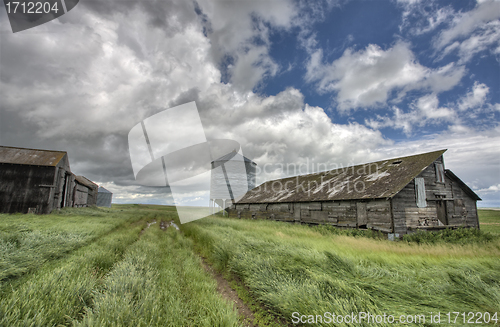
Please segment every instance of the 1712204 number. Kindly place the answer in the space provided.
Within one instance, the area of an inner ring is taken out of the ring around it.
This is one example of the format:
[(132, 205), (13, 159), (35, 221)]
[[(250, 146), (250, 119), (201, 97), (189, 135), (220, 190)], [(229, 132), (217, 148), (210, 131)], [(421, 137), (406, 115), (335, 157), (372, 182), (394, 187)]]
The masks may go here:
[(52, 4), (49, 2), (6, 2), (7, 13), (38, 14), (47, 13), (52, 13), (50, 12), (58, 13), (57, 1)]

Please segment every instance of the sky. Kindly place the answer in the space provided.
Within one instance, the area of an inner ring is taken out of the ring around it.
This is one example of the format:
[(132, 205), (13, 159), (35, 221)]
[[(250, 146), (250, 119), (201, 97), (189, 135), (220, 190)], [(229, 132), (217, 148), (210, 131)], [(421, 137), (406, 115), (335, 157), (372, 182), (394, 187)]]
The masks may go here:
[[(113, 192), (114, 203), (142, 203), (173, 204), (169, 188), (140, 186), (135, 180), (129, 153), (127, 136), (131, 129), (143, 120), (172, 107), (195, 101), (207, 140), (230, 139), (240, 143), (244, 155), (258, 164), (257, 183), (295, 174), (280, 168), (290, 164), (306, 167), (306, 172), (316, 171), (322, 167), (340, 167), (444, 149), (445, 167), (453, 171), (483, 199), (477, 206), (500, 208), (500, 1), (428, 1), (424, 0), (360, 1), (351, 0), (185, 1), (106, 1), (82, 0), (70, 12), (45, 24), (13, 34), (3, 5), (0, 9), (0, 145), (68, 151), (72, 172), (85, 176)], [(199, 205), (206, 193), (188, 191), (175, 201), (184, 205)]]

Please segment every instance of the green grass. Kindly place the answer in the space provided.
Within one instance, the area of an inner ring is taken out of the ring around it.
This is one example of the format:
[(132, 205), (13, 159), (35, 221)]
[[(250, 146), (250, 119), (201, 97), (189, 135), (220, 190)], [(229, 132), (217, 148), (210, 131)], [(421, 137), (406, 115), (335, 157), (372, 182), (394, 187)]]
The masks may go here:
[(500, 239), (495, 224), (500, 221), (499, 211), (480, 210), (481, 234), (473, 230), (446, 231), (442, 234), (421, 236), (421, 242), (390, 242), (373, 232), (334, 229), (324, 226), (313, 227), (269, 221), (208, 218), (181, 225), (185, 236), (170, 228), (164, 233), (156, 223), (140, 234), (148, 220), (178, 220), (174, 207), (147, 205), (114, 205), (112, 209), (90, 208), (70, 208), (48, 215), (0, 215), (0, 326), (238, 326), (238, 314), (216, 291), (216, 283), (203, 269), (195, 251), (201, 254), (229, 279), (240, 295), (250, 305), (260, 326), (276, 326), (284, 321), (290, 326), (293, 312), (316, 315), (331, 312), (344, 315), (364, 311), (374, 314), (411, 315), (426, 315), (427, 323), (420, 326), (445, 326), (429, 323), (430, 312), (500, 312)]
[(20, 276), (39, 267), (46, 262), (63, 257), (68, 252), (83, 246), (134, 218), (134, 216), (120, 211), (98, 208), (72, 208), (62, 210), (49, 215), (19, 214), (8, 215), (0, 213), (0, 289), (2, 289), (5, 281), (11, 278)]
[(428, 324), (430, 312), (486, 312), (500, 312), (500, 240), (496, 239), (489, 242), (462, 245), (444, 243), (432, 245), (410, 244), (406, 242), (393, 242), (372, 238), (331, 234), (321, 229), (270, 221), (259, 221), (216, 218), (208, 218), (181, 226), (183, 230), (194, 240), (198, 250), (212, 262), (217, 269), (236, 275), (249, 290), (253, 297), (273, 314), (291, 322), (293, 312), (310, 315), (322, 314), (328, 312), (345, 315), (365, 311), (373, 314), (414, 315), (426, 314)]
[[(10, 267), (18, 268), (18, 274), (9, 274), (4, 265), (0, 271), (6, 278), (0, 292), (0, 326), (210, 326), (239, 326), (238, 313), (216, 292), (216, 283), (203, 269), (199, 259), (193, 252), (192, 241), (183, 237), (172, 227), (166, 232), (159, 230), (159, 221), (178, 220), (174, 207), (131, 205), (121, 205), (111, 209), (89, 208), (71, 208), (48, 215), (2, 215), (0, 235), (8, 243), (15, 245), (15, 251), (10, 251)], [(33, 234), (44, 235), (35, 242), (29, 242)], [(146, 222), (158, 221), (145, 230)]]
[(209, 326), (238, 326), (238, 314), (233, 309), (231, 304), (225, 301), (217, 294), (215, 281), (201, 268), (200, 259), (193, 254), (191, 241), (183, 237), (175, 229), (170, 228), (165, 232), (161, 231), (156, 224), (151, 226), (141, 237), (139, 241), (127, 249), (124, 260), (118, 263), (107, 277), (103, 285), (103, 291), (96, 295), (91, 308), (87, 308), (87, 312), (81, 322), (75, 322), (74, 326)]
[(93, 294), (105, 275), (121, 257), (127, 246), (136, 241), (143, 224), (132, 227), (126, 225), (110, 234), (103, 237), (92, 243), (77, 250), (73, 253), (60, 260), (53, 261), (45, 265), (40, 269), (17, 280), (4, 289), (0, 299), (0, 326), (56, 326), (62, 324), (68, 324), (72, 317), (77, 317), (82, 314), (85, 307), (91, 304)]
[(500, 210), (493, 210), (479, 209), (478, 212), (480, 224), (480, 227), (481, 231), (488, 232), (493, 234), (500, 235)]

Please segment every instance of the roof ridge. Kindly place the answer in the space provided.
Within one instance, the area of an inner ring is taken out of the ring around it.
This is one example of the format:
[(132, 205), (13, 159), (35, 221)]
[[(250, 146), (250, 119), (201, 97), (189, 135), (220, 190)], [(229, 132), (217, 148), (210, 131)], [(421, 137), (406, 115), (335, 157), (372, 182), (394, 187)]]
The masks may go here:
[(28, 150), (41, 151), (48, 152), (52, 152), (67, 153), (67, 151), (55, 150), (40, 149), (30, 148), (18, 147), (10, 146), (6, 146), (0, 145), (0, 148), (8, 148), (15, 149)]

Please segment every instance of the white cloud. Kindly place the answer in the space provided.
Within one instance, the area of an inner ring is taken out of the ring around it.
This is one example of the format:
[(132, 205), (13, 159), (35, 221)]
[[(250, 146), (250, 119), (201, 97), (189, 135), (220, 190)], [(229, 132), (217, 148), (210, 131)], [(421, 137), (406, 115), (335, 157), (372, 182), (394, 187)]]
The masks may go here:
[(209, 23), (209, 29), (208, 36), (211, 42), (211, 51), (216, 63), (220, 64), (228, 55), (234, 62), (230, 68), (230, 81), (239, 89), (243, 91), (252, 90), (265, 76), (274, 76), (278, 70), (278, 64), (270, 57), (269, 52), (270, 45), (268, 24), (274, 28), (281, 29), (289, 29), (292, 25), (292, 19), (297, 13), (296, 8), (292, 2), (288, 0), (264, 1), (213, 1), (203, 0), (198, 2), (202, 11), (207, 16)]
[(479, 83), (476, 81), (473, 86), (472, 91), (468, 92), (463, 98), (459, 100), (458, 105), (459, 110), (463, 111), (465, 110), (477, 108), (482, 106), (485, 102), (489, 89), (484, 83)]
[(483, 193), (487, 194), (488, 193), (495, 192), (500, 192), (500, 183), (496, 185), (492, 185), (487, 188), (485, 188), (477, 190), (477, 193), (481, 194)]
[(434, 41), (434, 46), (436, 50), (442, 51), (440, 58), (442, 58), (453, 51), (457, 50), (460, 57), (459, 63), (464, 63), (470, 60), (476, 54), (487, 49), (491, 49), (493, 54), (498, 54), (496, 49), (500, 48), (500, 21), (497, 20), (500, 18), (500, 1), (480, 1), (474, 9), (468, 12), (456, 14), (451, 23), (451, 27), (441, 32)]
[(406, 135), (411, 135), (415, 126), (423, 127), (424, 126), (445, 122), (457, 123), (457, 116), (453, 109), (443, 107), (439, 107), (439, 101), (436, 94), (429, 94), (422, 97), (410, 105), (410, 111), (405, 113), (399, 108), (395, 106), (393, 108), (393, 116), (382, 116), (378, 115), (376, 119), (367, 119), (366, 124), (375, 129), (390, 127), (394, 129), (401, 129)]
[(465, 72), (465, 68), (451, 63), (443, 67), (435, 69), (428, 68), (418, 63), (408, 44), (400, 42), (393, 47), (385, 51), (377, 45), (370, 44), (366, 49), (355, 52), (351, 49), (347, 49), (341, 57), (330, 64), (323, 64), (321, 49), (311, 55), (310, 60), (307, 66), (306, 80), (310, 82), (317, 82), (319, 92), (337, 92), (336, 100), (339, 110), (346, 110), (361, 107), (386, 106), (392, 91), (398, 91), (397, 98), (403, 97), (408, 91), (420, 89), (428, 90), (437, 93), (451, 89), (458, 84)]
[(458, 14), (453, 20), (452, 27), (441, 32), (438, 38), (435, 42), (435, 46), (438, 48), (442, 48), (456, 39), (470, 35), (473, 31), (487, 23), (496, 19), (500, 18), (500, 1), (485, 1), (478, 4), (476, 8), (468, 12), (462, 14)]

